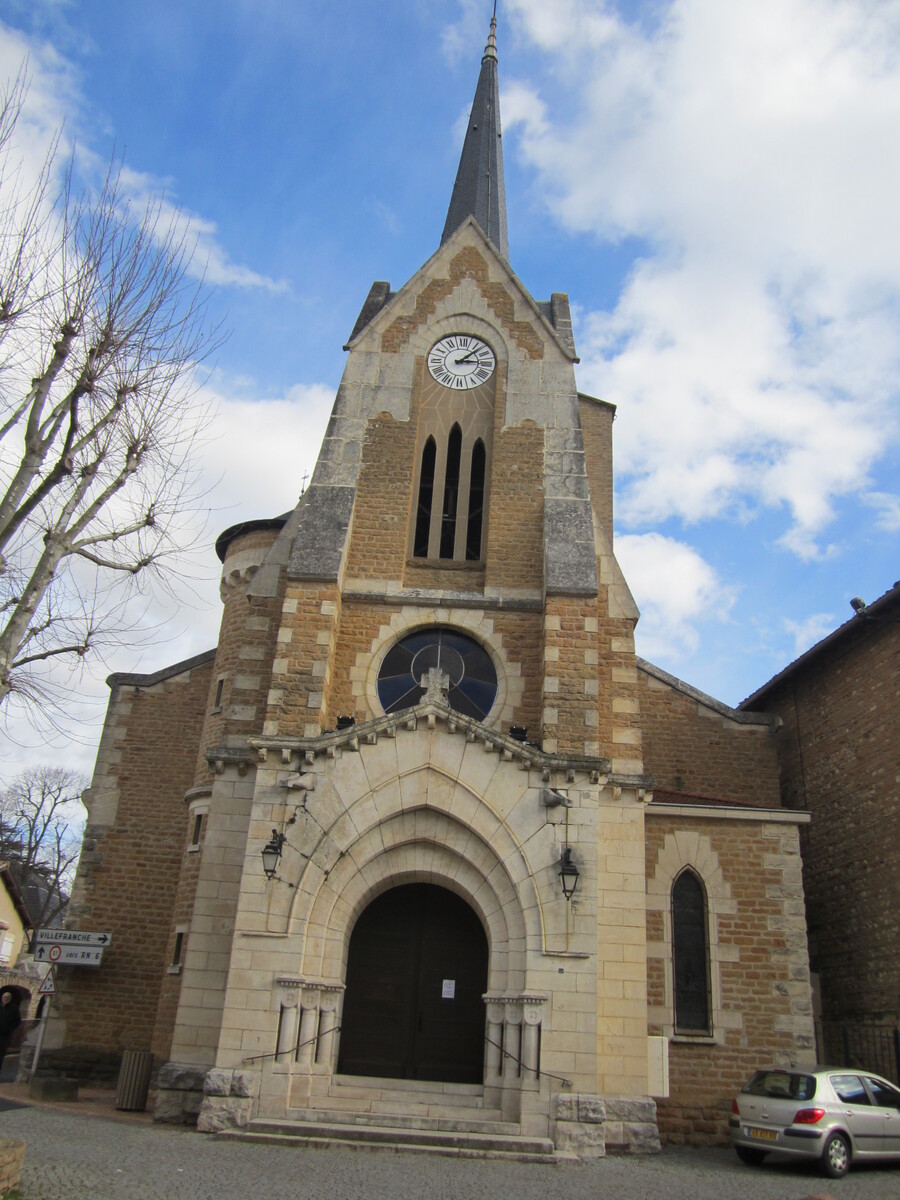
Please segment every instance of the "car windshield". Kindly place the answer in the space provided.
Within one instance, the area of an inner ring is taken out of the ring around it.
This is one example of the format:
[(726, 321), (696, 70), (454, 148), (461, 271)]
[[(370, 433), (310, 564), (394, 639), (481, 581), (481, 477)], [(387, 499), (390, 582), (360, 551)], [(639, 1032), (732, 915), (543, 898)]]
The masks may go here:
[(816, 1082), (814, 1076), (781, 1070), (771, 1070), (767, 1071), (758, 1071), (742, 1089), (743, 1093), (772, 1099), (784, 1099), (800, 1101), (810, 1100), (815, 1096)]

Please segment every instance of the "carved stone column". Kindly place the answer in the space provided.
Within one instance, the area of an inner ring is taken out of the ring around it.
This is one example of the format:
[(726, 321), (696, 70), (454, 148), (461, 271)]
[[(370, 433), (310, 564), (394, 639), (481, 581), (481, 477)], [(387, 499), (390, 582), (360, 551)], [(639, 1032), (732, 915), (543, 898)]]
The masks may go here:
[(315, 1054), (319, 1023), (319, 988), (304, 987), (302, 998), (302, 1003), (299, 1035), (296, 1058), (298, 1072), (309, 1073), (315, 1060)]
[(520, 1075), (522, 1006), (517, 999), (508, 998), (506, 1004), (504, 1036), (503, 1042), (504, 1048), (504, 1057), (502, 1073), (504, 1086), (511, 1087), (517, 1085)]
[(291, 1069), (298, 1036), (299, 1008), (303, 979), (291, 977), (278, 977), (276, 981), (276, 996), (279, 1003), (279, 1020), (275, 1062), (280, 1066), (286, 1066)]
[(504, 1031), (505, 1006), (502, 998), (485, 996), (486, 1007), (486, 1035), (485, 1086), (500, 1086), (502, 1075), (501, 1055)]
[(336, 1057), (335, 1053), (336, 1045), (335, 1031), (338, 1024), (338, 1013), (344, 989), (344, 984), (320, 984), (319, 989), (320, 996), (319, 1005), (319, 1032), (317, 1052), (313, 1069), (321, 1073), (332, 1074), (335, 1068)]

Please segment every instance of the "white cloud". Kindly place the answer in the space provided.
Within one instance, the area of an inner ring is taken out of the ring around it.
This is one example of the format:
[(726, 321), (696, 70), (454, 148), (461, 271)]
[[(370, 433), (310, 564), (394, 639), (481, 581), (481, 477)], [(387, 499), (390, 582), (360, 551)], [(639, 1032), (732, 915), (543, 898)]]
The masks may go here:
[(695, 652), (699, 644), (698, 624), (712, 620), (725, 621), (735, 598), (734, 590), (723, 584), (712, 567), (689, 545), (657, 533), (618, 535), (615, 542), (615, 552), (641, 613), (636, 635), (639, 654), (650, 659), (663, 655), (674, 659)]
[(718, 515), (746, 520), (762, 507), (785, 510), (782, 545), (805, 559), (830, 553), (825, 534), (841, 496), (867, 489), (878, 458), (898, 433), (896, 381), (900, 364), (900, 227), (894, 214), (900, 187), (900, 4), (842, 0), (759, 0), (754, 5), (722, 4), (720, 0), (673, 0), (654, 9), (655, 25), (628, 24), (615, 5), (597, 0), (563, 0), (550, 10), (538, 0), (509, 0), (508, 6), (550, 58), (556, 104), (532, 87), (508, 88), (522, 155), (538, 171), (548, 207), (569, 229), (607, 239), (640, 238), (645, 247), (612, 312), (588, 314), (580, 329), (581, 385), (618, 404), (617, 457), (620, 520), (633, 528), (674, 515), (690, 522)]
[(813, 613), (801, 621), (795, 621), (785, 618), (783, 622), (784, 630), (794, 638), (794, 655), (799, 656), (835, 629), (838, 623), (833, 614), (825, 613)]
[(456, 20), (445, 25), (441, 34), (442, 51), (448, 62), (455, 63), (466, 57), (470, 57), (479, 36), (486, 37), (489, 30), (489, 19), (485, 5), (479, 0), (459, 0), (459, 14)]
[(883, 492), (872, 492), (864, 494), (863, 498), (866, 503), (876, 510), (876, 525), (881, 529), (887, 532), (900, 532), (900, 495)]
[[(28, 84), (22, 113), (15, 136), (23, 183), (37, 178), (48, 154), (59, 137), (55, 169), (59, 174), (66, 168), (71, 150), (76, 148), (76, 167), (95, 184), (104, 178), (109, 162), (91, 148), (84, 111), (85, 105), (74, 68), (49, 43), (38, 41), (0, 24), (0, 87), (16, 78), (23, 69)], [(170, 233), (176, 241), (182, 240), (187, 253), (189, 274), (216, 286), (260, 289), (281, 294), (289, 288), (284, 280), (274, 280), (232, 260), (218, 238), (215, 222), (179, 207), (172, 201), (173, 184), (123, 164), (119, 180), (122, 200), (138, 215), (150, 206), (158, 215), (157, 230), (162, 237)]]

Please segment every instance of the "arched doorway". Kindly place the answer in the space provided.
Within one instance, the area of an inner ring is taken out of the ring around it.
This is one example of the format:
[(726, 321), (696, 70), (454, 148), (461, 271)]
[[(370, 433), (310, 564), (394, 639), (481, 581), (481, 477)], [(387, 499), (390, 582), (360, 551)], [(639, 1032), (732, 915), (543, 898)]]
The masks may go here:
[(483, 996), (487, 988), (488, 946), (484, 928), (468, 904), (451, 891), (428, 883), (398, 886), (380, 895), (362, 912), (350, 937), (338, 1069), (341, 1073), (382, 1077), (481, 1083), (483, 1076), (485, 1018)]

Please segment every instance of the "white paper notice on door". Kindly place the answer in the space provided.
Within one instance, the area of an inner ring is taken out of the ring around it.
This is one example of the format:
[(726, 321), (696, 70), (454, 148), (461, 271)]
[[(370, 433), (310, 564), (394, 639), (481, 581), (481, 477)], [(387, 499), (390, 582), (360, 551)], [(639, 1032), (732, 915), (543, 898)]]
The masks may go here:
[(451, 999), (455, 998), (455, 980), (451, 979), (444, 979), (442, 983), (442, 998), (447, 999)]

